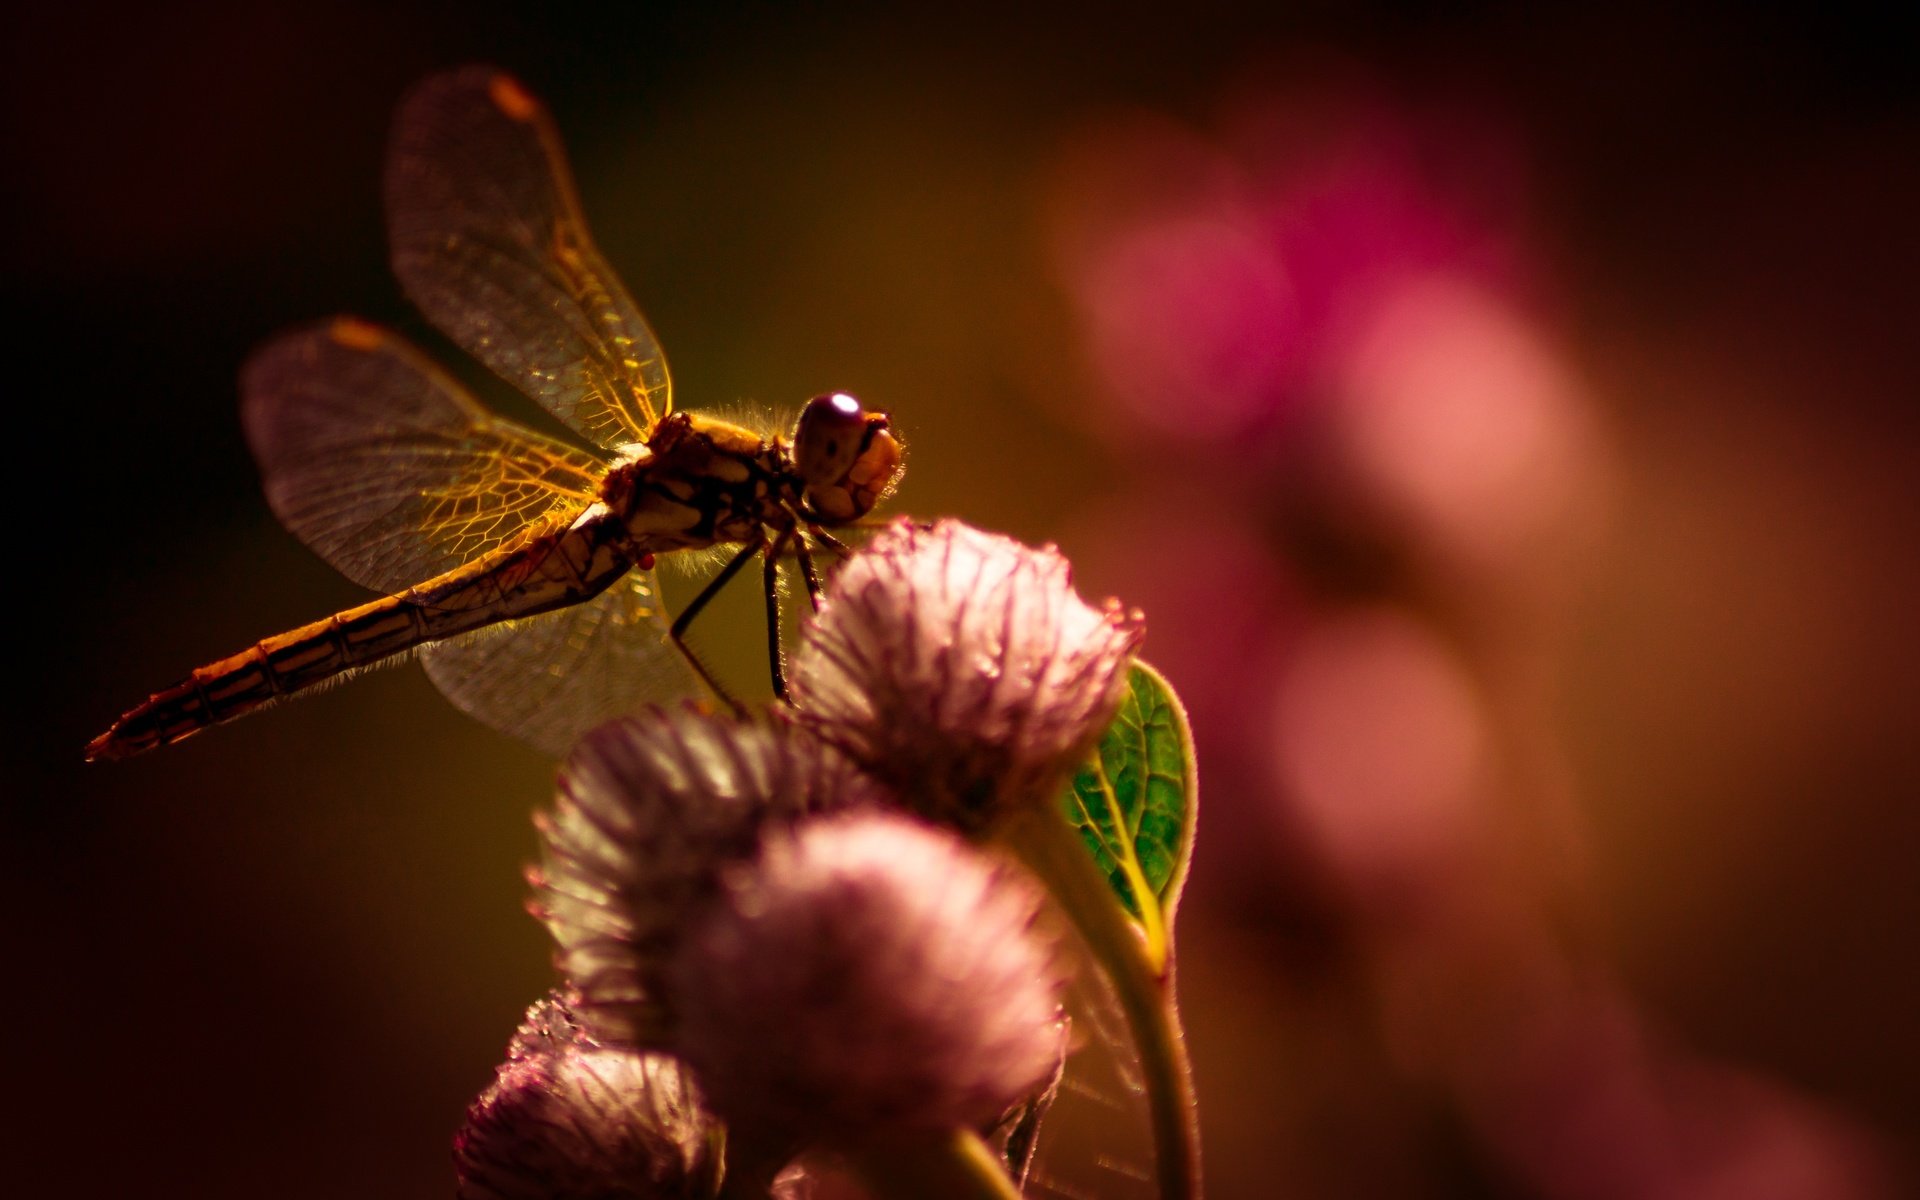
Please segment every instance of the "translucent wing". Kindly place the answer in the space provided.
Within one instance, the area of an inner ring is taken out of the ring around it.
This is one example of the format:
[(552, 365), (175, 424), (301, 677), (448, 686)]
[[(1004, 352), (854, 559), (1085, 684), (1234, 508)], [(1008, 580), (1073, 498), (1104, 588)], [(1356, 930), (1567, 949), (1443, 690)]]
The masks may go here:
[(1063, 948), (1076, 963), (1066, 1002), (1072, 1020), (1069, 1049), (1058, 1091), (1038, 1127), (1033, 1165), (1023, 1195), (1054, 1200), (1150, 1200), (1159, 1193), (1153, 1178), (1153, 1140), (1139, 1063), (1119, 1000), (1077, 934), (1063, 938)]
[(420, 657), (431, 679), (455, 705), (485, 723), (559, 758), (586, 730), (646, 705), (686, 696), (701, 686), (683, 656), (671, 646), (654, 591), (652, 572), (635, 570), (591, 601), (536, 616), (492, 626), (466, 638), (425, 646)]
[(357, 583), (390, 593), (417, 584), (487, 552), (538, 522), (563, 521), (593, 502), (604, 466), (591, 455), (490, 415), (445, 374), (395, 336), (351, 317), (286, 333), (256, 352), (242, 372), (243, 415), (248, 441), (261, 468), (268, 501), (284, 524), (317, 553)]
[(406, 98), (398, 115), (387, 167), (386, 198), (394, 269), (409, 296), (441, 331), (585, 437), (607, 448), (643, 440), (671, 406), (668, 367), (653, 334), (590, 240), (560, 143), (546, 110), (509, 76), (487, 67), (471, 67), (429, 79)]

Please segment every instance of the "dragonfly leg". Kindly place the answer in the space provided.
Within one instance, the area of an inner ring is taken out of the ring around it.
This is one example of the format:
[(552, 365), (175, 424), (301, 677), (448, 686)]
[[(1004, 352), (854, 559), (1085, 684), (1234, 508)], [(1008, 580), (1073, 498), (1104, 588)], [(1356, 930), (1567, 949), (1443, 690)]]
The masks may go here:
[(684, 634), (692, 622), (705, 607), (764, 545), (764, 541), (753, 541), (742, 547), (688, 605), (670, 627), (670, 639), (714, 694), (740, 715), (746, 715), (745, 706), (727, 690), (709, 670), (685, 639)]
[(822, 585), (813, 558), (806, 533), (800, 532), (795, 535), (795, 552), (801, 566), (804, 581), (812, 611), (816, 613), (820, 610)]
[(847, 544), (834, 537), (819, 526), (815, 525), (810, 527), (811, 534), (823, 545), (835, 552), (843, 558), (851, 557), (853, 550)]
[(781, 532), (765, 550), (764, 557), (763, 579), (768, 635), (769, 664), (773, 690), (777, 699), (784, 702), (788, 700), (783, 668), (781, 640), (781, 610), (778, 587), (779, 583), (778, 568), (779, 557), (789, 541), (795, 539), (794, 531), (790, 528)]

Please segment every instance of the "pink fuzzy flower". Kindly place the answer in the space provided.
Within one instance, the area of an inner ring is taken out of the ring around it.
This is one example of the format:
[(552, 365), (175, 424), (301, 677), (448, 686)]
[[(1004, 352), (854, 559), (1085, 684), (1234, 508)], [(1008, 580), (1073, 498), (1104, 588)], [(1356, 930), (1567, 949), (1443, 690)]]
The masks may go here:
[(1142, 618), (1110, 601), (1096, 609), (1073, 591), (1068, 563), (1053, 548), (1037, 549), (948, 519), (926, 528), (903, 520), (890, 526), (837, 573), (822, 611), (804, 633), (792, 668), (791, 693), (809, 726), (895, 790), (909, 807), (941, 823), (976, 832), (1017, 806), (1047, 802), (1111, 720), (1125, 689), (1127, 664), (1144, 634)]
[(1033, 934), (1040, 893), (1016, 868), (990, 860), (949, 834), (892, 814), (856, 813), (812, 820), (770, 836), (758, 859), (726, 868), (724, 887), (678, 949), (670, 978), (680, 1019), (675, 1044), (724, 1118), (757, 1136), (848, 1146), (899, 1131), (984, 1127), (1046, 1083), (1059, 1064), (1062, 971), (1050, 942)]
[(556, 993), (529, 1009), (492, 1084), (470, 1108), (454, 1150), (460, 1200), (550, 1200), (589, 1196), (604, 1200), (692, 1200), (712, 1195), (720, 1168), (712, 1138), (716, 1125), (703, 1109), (685, 1068), (664, 1055), (601, 1047), (587, 1039), (564, 998)]
[(755, 854), (763, 828), (792, 822), (805, 814), (880, 802), (879, 790), (833, 751), (781, 719), (745, 722), (688, 708), (650, 712), (609, 723), (586, 736), (561, 768), (559, 795), (552, 811), (535, 817), (545, 848), (532, 906), (558, 942), (558, 962), (580, 995), (580, 1015), (596, 1039), (631, 1045), (660, 1045), (675, 1016), (659, 979), (690, 911), (714, 890), (721, 865)]

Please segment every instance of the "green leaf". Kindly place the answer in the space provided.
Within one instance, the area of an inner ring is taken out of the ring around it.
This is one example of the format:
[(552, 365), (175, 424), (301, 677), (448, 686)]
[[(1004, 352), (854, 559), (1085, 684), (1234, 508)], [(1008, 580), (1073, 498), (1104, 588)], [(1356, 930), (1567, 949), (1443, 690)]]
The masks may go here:
[(1147, 936), (1149, 954), (1158, 967), (1170, 955), (1173, 914), (1187, 871), (1197, 806), (1197, 785), (1190, 730), (1181, 704), (1163, 677), (1152, 668), (1136, 660), (1130, 670), (1127, 693), (1113, 721), (1062, 797), (1063, 810), (1123, 907)]

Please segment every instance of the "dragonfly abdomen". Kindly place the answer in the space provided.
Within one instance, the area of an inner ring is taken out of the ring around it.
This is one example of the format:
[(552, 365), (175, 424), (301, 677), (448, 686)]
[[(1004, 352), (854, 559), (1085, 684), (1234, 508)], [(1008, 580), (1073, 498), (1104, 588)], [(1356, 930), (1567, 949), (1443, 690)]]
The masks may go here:
[[(196, 669), (185, 679), (158, 692), (120, 718), (109, 731), (94, 739), (86, 749), (87, 760), (127, 758), (179, 740), (207, 727), (240, 717), (292, 694), (331, 680), (355, 668), (393, 658), (428, 640), (415, 634), (416, 616), (399, 597), (388, 597), (260, 641), (242, 652)], [(404, 636), (393, 636), (396, 625), (406, 631)]]
[(602, 515), (565, 530), (541, 533), (416, 586), (265, 639), (239, 653), (207, 665), (129, 711), (86, 747), (87, 760), (127, 758), (183, 739), (207, 727), (229, 721), (362, 668), (393, 662), (422, 646), (503, 621), (529, 616), (590, 599), (632, 567), (618, 522)]

